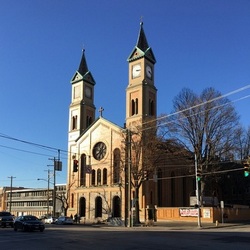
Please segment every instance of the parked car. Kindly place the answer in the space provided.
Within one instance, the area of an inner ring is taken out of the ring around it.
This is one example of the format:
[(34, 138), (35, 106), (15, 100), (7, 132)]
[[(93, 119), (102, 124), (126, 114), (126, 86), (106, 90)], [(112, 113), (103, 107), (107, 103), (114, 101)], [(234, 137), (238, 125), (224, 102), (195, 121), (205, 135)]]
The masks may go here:
[(45, 227), (44, 223), (35, 216), (31, 215), (23, 215), (25, 216), (20, 216), (15, 219), (14, 222), (14, 231), (16, 231), (19, 229), (23, 230), (24, 231), (29, 231), (38, 230), (41, 232), (43, 232), (45, 228)]
[(65, 224), (72, 225), (73, 223), (73, 219), (70, 217), (64, 216), (62, 216), (58, 218), (55, 222), (55, 224), (60, 224), (67, 225)]
[(48, 217), (45, 215), (41, 215), (40, 217), (39, 215), (39, 220), (44, 220)]
[(3, 211), (1, 212), (0, 213), (0, 227), (6, 227), (8, 226), (13, 227), (14, 217), (15, 216), (11, 215), (11, 213)]
[(45, 217), (44, 222), (46, 224), (54, 224), (57, 219), (56, 217), (51, 217), (53, 216), (46, 218)]

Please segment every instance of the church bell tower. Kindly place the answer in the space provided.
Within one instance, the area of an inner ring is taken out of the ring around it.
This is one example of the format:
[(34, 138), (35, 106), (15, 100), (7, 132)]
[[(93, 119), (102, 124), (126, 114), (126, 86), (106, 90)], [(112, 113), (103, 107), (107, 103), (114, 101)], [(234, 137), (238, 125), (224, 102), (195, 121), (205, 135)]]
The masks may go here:
[(82, 134), (84, 130), (88, 128), (95, 119), (95, 115), (94, 96), (94, 91), (95, 81), (91, 73), (88, 69), (85, 56), (85, 51), (83, 50), (81, 61), (78, 69), (74, 75), (71, 81), (72, 86), (71, 97), (71, 103), (69, 109), (69, 141), (73, 142)]
[(140, 29), (136, 46), (133, 50), (128, 59), (129, 67), (129, 82), (126, 91), (126, 126), (130, 127), (136, 124), (156, 118), (157, 112), (156, 114), (157, 109), (156, 105), (157, 101), (157, 90), (154, 84), (154, 66), (156, 62), (152, 49), (149, 47), (143, 27), (143, 23), (141, 21), (140, 25)]

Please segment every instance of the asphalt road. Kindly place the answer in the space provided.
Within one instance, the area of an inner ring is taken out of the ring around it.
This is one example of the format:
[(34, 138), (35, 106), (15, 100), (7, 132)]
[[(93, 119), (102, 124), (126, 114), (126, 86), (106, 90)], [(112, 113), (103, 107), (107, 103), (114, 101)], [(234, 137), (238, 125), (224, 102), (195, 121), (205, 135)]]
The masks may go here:
[(20, 231), (16, 232), (11, 228), (0, 228), (0, 249), (22, 250), (59, 249), (104, 249), (117, 249), (121, 250), (130, 249), (136, 250), (137, 249), (198, 249), (225, 249), (230, 250), (250, 249), (250, 227), (246, 224), (227, 224), (216, 227), (213, 225), (205, 225), (199, 229), (195, 224), (171, 223), (167, 225), (159, 225), (152, 227), (135, 227), (131, 228), (119, 227), (112, 227), (104, 225), (70, 225), (66, 226), (60, 225), (47, 225), (44, 232), (24, 232)]

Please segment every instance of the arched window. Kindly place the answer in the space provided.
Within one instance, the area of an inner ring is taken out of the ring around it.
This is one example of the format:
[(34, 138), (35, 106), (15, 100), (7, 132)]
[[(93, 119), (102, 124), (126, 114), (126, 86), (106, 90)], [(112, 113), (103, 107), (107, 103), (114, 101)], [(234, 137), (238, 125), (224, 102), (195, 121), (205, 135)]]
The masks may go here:
[(78, 129), (77, 128), (77, 115), (76, 115), (72, 117), (72, 130)]
[(103, 185), (107, 185), (107, 170), (105, 167), (103, 170)]
[(138, 98), (137, 98), (134, 100), (135, 99), (131, 100), (131, 114), (132, 116), (138, 114)]
[(149, 102), (149, 115), (151, 116), (155, 115), (155, 108), (154, 101), (150, 99)]
[[(171, 178), (171, 206), (174, 207), (175, 205), (175, 184), (176, 184), (175, 180), (176, 180), (175, 178)], [(175, 173), (173, 172), (171, 172), (171, 177), (175, 177)]]
[(119, 183), (120, 179), (120, 164), (121, 160), (120, 149), (116, 148), (113, 152), (113, 183), (116, 184), (114, 183)]
[(138, 98), (136, 98), (135, 103), (135, 114), (138, 114)]
[(98, 169), (97, 172), (97, 185), (101, 185), (101, 169)]
[(112, 211), (113, 217), (121, 217), (121, 201), (119, 196), (114, 196), (113, 199), (113, 207)]
[(157, 176), (158, 180), (157, 183), (158, 189), (157, 187), (158, 195), (158, 206), (161, 207), (163, 203), (162, 201), (163, 197), (163, 183), (162, 178), (163, 176), (161, 168), (158, 168), (157, 172)]
[(133, 116), (135, 113), (135, 102), (133, 99), (131, 102), (131, 115)]
[(86, 217), (86, 199), (83, 197), (81, 197), (79, 203), (79, 211), (80, 217)]
[(81, 157), (80, 173), (80, 186), (86, 186), (86, 155), (84, 154), (82, 154)]
[(71, 194), (71, 206), (73, 209), (74, 205), (74, 194)]
[(86, 127), (89, 127), (91, 125), (92, 121), (92, 117), (88, 116), (86, 118)]
[(95, 170), (93, 169), (91, 173), (92, 174), (91, 185), (94, 186), (95, 186)]
[(102, 199), (99, 195), (97, 198), (96, 196), (95, 203), (95, 218), (100, 217), (102, 217)]

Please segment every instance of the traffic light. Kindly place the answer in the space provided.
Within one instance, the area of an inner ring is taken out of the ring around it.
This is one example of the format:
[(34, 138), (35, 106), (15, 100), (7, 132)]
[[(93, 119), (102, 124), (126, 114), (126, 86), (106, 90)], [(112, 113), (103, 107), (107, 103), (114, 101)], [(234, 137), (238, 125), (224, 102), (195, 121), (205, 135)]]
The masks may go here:
[(149, 180), (148, 179), (148, 171), (144, 170), (143, 173), (143, 181)]
[(201, 181), (201, 175), (202, 177), (201, 173), (201, 169), (197, 169), (197, 173), (196, 177), (198, 181)]
[(242, 163), (244, 170), (244, 177), (248, 177), (250, 174), (250, 157), (248, 156), (244, 158), (242, 162)]
[(248, 177), (249, 176), (250, 168), (248, 164), (246, 163), (244, 163), (244, 177)]
[(74, 160), (73, 163), (73, 172), (78, 172), (78, 160)]

